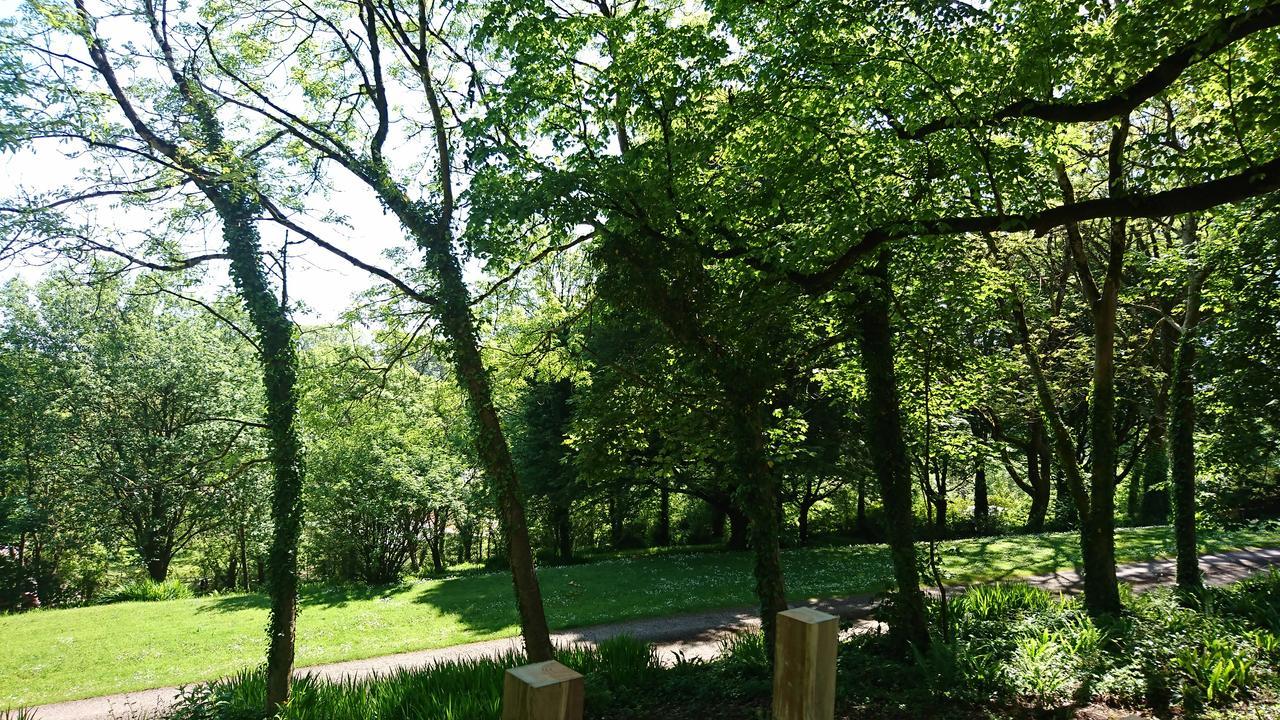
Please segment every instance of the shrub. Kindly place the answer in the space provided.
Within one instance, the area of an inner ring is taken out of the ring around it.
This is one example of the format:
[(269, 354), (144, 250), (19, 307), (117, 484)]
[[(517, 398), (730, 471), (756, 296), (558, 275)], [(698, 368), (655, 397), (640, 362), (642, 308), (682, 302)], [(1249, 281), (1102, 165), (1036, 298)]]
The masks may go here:
[(188, 585), (176, 579), (171, 579), (160, 582), (149, 579), (142, 579), (128, 582), (120, 587), (108, 596), (108, 602), (145, 601), (161, 601), (193, 598), (194, 594)]

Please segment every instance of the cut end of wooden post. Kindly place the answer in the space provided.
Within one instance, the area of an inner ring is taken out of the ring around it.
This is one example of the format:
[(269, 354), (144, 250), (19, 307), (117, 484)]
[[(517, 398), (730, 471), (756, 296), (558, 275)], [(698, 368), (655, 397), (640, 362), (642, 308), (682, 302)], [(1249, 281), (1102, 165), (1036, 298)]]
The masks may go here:
[(790, 620), (806, 624), (817, 624), (834, 621), (838, 623), (839, 617), (818, 610), (806, 607), (799, 607), (780, 612), (778, 616), (780, 623), (783, 617)]
[(507, 670), (505, 675), (502, 708), (502, 720), (581, 720), (583, 715), (584, 683), (582, 675), (556, 661), (545, 661)]

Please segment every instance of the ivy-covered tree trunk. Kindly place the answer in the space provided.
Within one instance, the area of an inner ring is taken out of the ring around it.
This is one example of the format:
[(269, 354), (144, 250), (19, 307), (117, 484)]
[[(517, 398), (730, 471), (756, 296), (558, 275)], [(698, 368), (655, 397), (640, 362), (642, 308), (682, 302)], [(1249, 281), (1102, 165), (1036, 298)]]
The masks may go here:
[[(478, 332), (470, 308), (470, 294), (464, 282), (461, 264), (453, 252), (449, 220), (437, 218), (426, 204), (412, 200), (390, 180), (385, 167), (375, 166), (370, 168), (357, 168), (357, 172), (377, 193), (425, 253), (427, 266), (436, 282), (437, 295), (430, 307), (446, 337), (455, 373), (467, 399), (467, 405), (475, 423), (473, 443), (485, 475), (494, 491), (500, 530), (510, 570), (527, 658), (531, 663), (552, 660), (553, 651), (531, 547), (523, 498), (511, 451), (493, 402), (491, 382), (480, 349)], [(438, 135), (443, 167), (448, 165), (447, 140)]]
[(921, 589), (914, 541), (911, 473), (901, 422), (900, 400), (895, 369), (890, 316), (890, 289), (886, 256), (882, 253), (872, 276), (874, 284), (858, 308), (858, 318), (861, 326), (860, 347), (867, 383), (867, 407), (868, 445), (873, 466), (880, 484), (884, 515), (884, 531), (890, 550), (898, 592), (894, 632), (905, 642), (922, 651), (930, 645), (928, 618)]
[(244, 303), (258, 339), (266, 400), (266, 422), (274, 477), (271, 505), (273, 527), (266, 572), (270, 605), (266, 708), (270, 716), (287, 700), (295, 650), (298, 581), (297, 551), (302, 521), (302, 446), (297, 429), (298, 400), (294, 326), (268, 282), (262, 262), (260, 240), (256, 225), (257, 205), (244, 191), (226, 186), (210, 194), (223, 223), (223, 237), (230, 261), (230, 273)]
[(1095, 355), (1093, 387), (1090, 409), (1090, 428), (1092, 443), (1090, 486), (1090, 509), (1081, 521), (1081, 545), (1083, 560), (1085, 605), (1094, 616), (1119, 613), (1121, 608), (1115, 564), (1115, 497), (1117, 454), (1115, 430), (1115, 387), (1114, 344), (1117, 296), (1115, 292), (1104, 289), (1104, 296), (1094, 318), (1094, 347)]

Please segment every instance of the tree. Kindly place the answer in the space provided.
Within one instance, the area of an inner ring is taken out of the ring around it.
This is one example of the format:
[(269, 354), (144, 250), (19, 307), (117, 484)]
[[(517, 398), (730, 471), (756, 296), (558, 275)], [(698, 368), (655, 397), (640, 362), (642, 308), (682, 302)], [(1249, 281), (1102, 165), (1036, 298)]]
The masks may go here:
[[(534, 661), (551, 659), (552, 650), (530, 545), (520, 484), (494, 400), (490, 373), (481, 352), (470, 290), (464, 281), (461, 258), (455, 253), (457, 208), (454, 174), (456, 147), (462, 140), (442, 85), (446, 70), (474, 72), (475, 67), (456, 54), (449, 40), (449, 11), (433, 17), (425, 2), (363, 0), (354, 7), (326, 8), (289, 4), (264, 13), (238, 14), (236, 8), (224, 8), (217, 20), (223, 37), (207, 39), (210, 59), (223, 83), (218, 95), (265, 125), (263, 133), (290, 138), (300, 152), (286, 156), (286, 161), (307, 165), (317, 160), (331, 163), (367, 188), (399, 220), (411, 242), (423, 253), (423, 270), (433, 289), (425, 293), (396, 278), (394, 285), (414, 301), (424, 304), (448, 341), (448, 355), (473, 417), (475, 451), (495, 492), (527, 654)], [(420, 127), (434, 139), (433, 169), (437, 179), (417, 198), (411, 173), (398, 168), (385, 149), (393, 123), (389, 94), (406, 91), (426, 106), (426, 118), (399, 116), (396, 124), (411, 138)], [(305, 84), (314, 91), (300, 97), (301, 106), (290, 110), (284, 104), (290, 93), (269, 87), (280, 78), (259, 70), (313, 54), (331, 59), (323, 63), (306, 62)], [(279, 207), (267, 208), (278, 222), (323, 246), (334, 247), (292, 219)], [(353, 44), (343, 27), (353, 27), (362, 40)], [(299, 27), (294, 20), (305, 17), (315, 32)], [(358, 112), (347, 112), (345, 102), (356, 99)], [(263, 37), (273, 52), (260, 54)], [(364, 112), (373, 117), (372, 125), (364, 123)]]
[[(50, 139), (69, 140), (98, 155), (103, 162), (121, 162), (131, 174), (105, 190), (62, 192), (49, 202), (16, 210), (20, 221), (42, 222), (50, 209), (113, 196), (161, 197), (174, 189), (192, 185), (220, 223), (225, 252), (177, 258), (169, 237), (154, 243), (164, 259), (158, 262), (137, 258), (124, 249), (92, 239), (72, 226), (61, 236), (79, 241), (78, 248), (111, 253), (155, 270), (187, 268), (213, 259), (225, 259), (253, 327), (262, 370), (266, 401), (265, 418), (274, 473), (272, 510), (273, 528), (269, 567), (272, 600), (268, 656), (267, 711), (273, 711), (287, 699), (293, 659), (298, 587), (297, 547), (301, 526), (302, 449), (297, 430), (296, 353), (294, 330), (285, 301), (276, 295), (264, 265), (257, 222), (262, 206), (252, 153), (225, 137), (216, 102), (199, 81), (193, 59), (177, 55), (168, 5), (144, 0), (117, 8), (110, 20), (126, 22), (148, 45), (148, 72), (139, 72), (124, 60), (133, 53), (117, 51), (100, 33), (99, 21), (83, 0), (76, 0), (73, 7), (38, 2), (7, 48), (38, 63), (23, 112), (27, 120), (19, 135), (26, 143)], [(66, 54), (59, 43), (68, 38), (83, 43), (85, 57)], [(118, 66), (129, 68), (134, 74), (122, 81)], [(85, 68), (92, 74), (86, 85), (78, 84)], [(151, 78), (158, 78), (164, 91), (157, 92)]]

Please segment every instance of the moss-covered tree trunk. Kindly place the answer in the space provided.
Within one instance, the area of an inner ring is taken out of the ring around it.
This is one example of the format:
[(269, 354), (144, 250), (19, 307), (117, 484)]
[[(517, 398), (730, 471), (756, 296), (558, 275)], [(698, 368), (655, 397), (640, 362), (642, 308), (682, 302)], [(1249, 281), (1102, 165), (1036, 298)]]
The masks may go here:
[(911, 472), (902, 427), (899, 393), (895, 369), (890, 312), (890, 286), (886, 256), (883, 252), (871, 275), (873, 284), (858, 307), (858, 318), (861, 328), (859, 341), (867, 385), (867, 405), (868, 445), (874, 470), (880, 485), (884, 514), (884, 533), (891, 552), (894, 575), (898, 589), (896, 627), (890, 627), (903, 641), (922, 651), (928, 648), (930, 641), (928, 618), (921, 589), (914, 541)]

